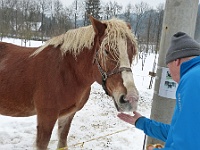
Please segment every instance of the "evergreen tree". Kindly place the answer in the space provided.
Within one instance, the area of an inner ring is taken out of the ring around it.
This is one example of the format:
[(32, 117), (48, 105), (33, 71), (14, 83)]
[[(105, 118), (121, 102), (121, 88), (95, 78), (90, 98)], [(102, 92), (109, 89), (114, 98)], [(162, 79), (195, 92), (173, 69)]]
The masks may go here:
[(85, 19), (85, 23), (83, 24), (88, 25), (90, 24), (89, 18), (88, 20), (88, 15), (92, 15), (93, 17), (97, 19), (101, 19), (100, 14), (100, 9), (101, 11), (100, 4), (100, 0), (86, 0), (85, 3), (86, 3), (85, 7), (86, 11), (84, 12), (86, 12)]

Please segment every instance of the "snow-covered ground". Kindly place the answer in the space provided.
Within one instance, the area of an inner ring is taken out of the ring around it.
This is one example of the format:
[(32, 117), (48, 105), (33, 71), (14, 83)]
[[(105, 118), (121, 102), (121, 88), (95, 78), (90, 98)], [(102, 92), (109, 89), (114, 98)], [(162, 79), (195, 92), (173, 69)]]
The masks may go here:
[[(72, 123), (70, 132), (68, 138), (68, 144), (69, 150), (142, 150), (144, 141), (144, 134), (133, 126), (126, 123), (122, 121), (116, 117), (118, 113), (115, 107), (112, 99), (107, 96), (102, 89), (102, 87), (96, 83), (92, 84), (92, 89), (90, 97), (84, 108), (77, 113)], [(9, 117), (0, 115), (0, 150), (32, 150), (34, 146), (34, 143), (36, 135), (36, 116), (20, 118)], [(148, 89), (150, 81), (150, 77), (147, 73), (152, 70), (154, 55), (148, 55), (146, 61), (145, 66), (143, 72), (141, 69), (141, 60), (138, 60), (137, 64), (133, 66), (133, 71), (135, 83), (140, 93), (140, 99), (139, 104), (138, 111), (145, 116), (149, 117), (150, 114), (151, 104), (153, 93), (153, 89)], [(48, 145), (49, 150), (56, 150), (57, 142), (57, 123), (54, 128), (49, 146)], [(4, 41), (16, 44), (21, 45), (21, 41), (16, 39), (2, 39)], [(33, 47), (38, 46), (42, 44), (41, 42), (33, 42), (26, 44)]]

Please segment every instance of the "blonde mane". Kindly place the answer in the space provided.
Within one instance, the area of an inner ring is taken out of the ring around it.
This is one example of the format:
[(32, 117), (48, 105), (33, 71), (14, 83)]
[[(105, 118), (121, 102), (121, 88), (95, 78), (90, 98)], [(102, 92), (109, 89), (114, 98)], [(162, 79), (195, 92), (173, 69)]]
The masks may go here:
[[(61, 51), (63, 55), (67, 53), (68, 52), (74, 55), (75, 57), (82, 51), (84, 47), (86, 47), (90, 49), (93, 47), (94, 43), (93, 44), (94, 40), (95, 33), (93, 28), (92, 25), (88, 25), (90, 26), (82, 27), (77, 29), (73, 29), (66, 32), (66, 33), (48, 40), (45, 44), (36, 50), (32, 55), (33, 56), (39, 54), (42, 50), (51, 45), (55, 47), (59, 46), (60, 44), (61, 48)], [(112, 19), (110, 20), (102, 21), (102, 22), (107, 24), (107, 28), (105, 32), (106, 36), (102, 42), (99, 52), (102, 59), (105, 52), (104, 51), (107, 43), (111, 49), (115, 51), (111, 53), (115, 56), (116, 60), (119, 56), (119, 52), (117, 48), (117, 44), (120, 39), (124, 39), (126, 41), (127, 38), (129, 38), (135, 47), (136, 53), (137, 51), (137, 43), (135, 38), (131, 31), (128, 27), (126, 23), (124, 21), (116, 19)]]

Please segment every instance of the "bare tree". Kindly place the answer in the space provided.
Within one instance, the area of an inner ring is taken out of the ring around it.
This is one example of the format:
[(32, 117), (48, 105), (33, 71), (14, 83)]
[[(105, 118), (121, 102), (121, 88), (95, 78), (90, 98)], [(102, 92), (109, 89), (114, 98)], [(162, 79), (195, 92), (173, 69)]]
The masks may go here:
[(9, 27), (9, 34), (14, 34), (14, 30), (15, 20), (14, 22), (15, 18), (15, 13), (13, 7), (14, 9), (17, 3), (16, 0), (4, 0), (4, 1), (6, 5), (5, 7), (7, 7), (4, 9), (8, 10), (6, 12), (6, 16), (4, 13), (3, 16), (4, 14), (6, 18), (5, 18), (7, 21), (7, 27)]
[(124, 18), (125, 16), (125, 21), (131, 23), (132, 21), (132, 16), (131, 11), (133, 6), (129, 3), (127, 6), (126, 8), (125, 6)]
[(43, 42), (44, 40), (44, 27), (45, 29), (44, 20), (45, 14), (46, 12), (51, 10), (52, 2), (51, 0), (39, 0), (39, 1), (41, 8), (41, 28), (42, 26), (41, 33), (41, 38)]
[(142, 58), (143, 60), (143, 53), (142, 53), (144, 48), (143, 47), (141, 44), (140, 34), (140, 30), (142, 29), (143, 20), (144, 22), (145, 13), (148, 7), (147, 7), (148, 5), (146, 3), (142, 2), (140, 3), (138, 3), (133, 6), (133, 11), (134, 17), (133, 21), (134, 29), (134, 33), (137, 37), (139, 46), (139, 58)]
[(159, 49), (159, 45), (161, 36), (161, 32), (163, 19), (164, 11), (164, 4), (160, 4), (157, 8), (156, 10), (151, 10), (154, 11), (152, 20), (153, 24), (152, 23), (152, 28), (149, 30), (152, 32), (151, 39), (153, 39), (155, 47), (154, 45), (152, 48), (152, 54), (154, 51), (154, 55), (155, 54), (153, 63), (152, 70), (149, 74), (151, 77), (149, 85), (149, 89), (152, 88), (153, 80), (153, 79), (155, 76), (157, 61), (157, 54)]
[(12, 9), (10, 7), (11, 0), (0, 0), (0, 9), (1, 7), (0, 16), (0, 32), (1, 40), (10, 33), (10, 25), (11, 25), (10, 21), (10, 17), (12, 13)]
[(68, 16), (69, 16), (72, 21), (73, 23), (74, 21), (74, 28), (76, 28), (83, 25), (83, 23), (81, 23), (85, 21), (80, 21), (80, 20), (84, 20), (85, 18), (85, 0), (73, 0), (75, 1), (71, 4), (73, 5), (70, 5), (68, 10), (69, 14)]
[(59, 0), (55, 0), (57, 1), (54, 1), (53, 6), (54, 6), (52, 11), (55, 13), (52, 14), (51, 21), (52, 21), (51, 28), (52, 31), (51, 36), (53, 36), (61, 34), (65, 32), (69, 29), (72, 28), (72, 25), (70, 21), (69, 14), (70, 16), (69, 11), (70, 10), (66, 7), (64, 8), (62, 4)]
[(148, 53), (149, 49), (150, 42), (151, 30), (153, 26), (153, 18), (154, 12), (152, 8), (149, 12), (148, 10), (147, 21), (146, 25), (147, 23), (146, 33), (146, 55)]
[(13, 23), (13, 28), (15, 37), (16, 37), (20, 36), (18, 34), (18, 23), (20, 19), (19, 18), (20, 14), (19, 16), (20, 12), (20, 7), (19, 0), (13, 0), (13, 1), (15, 5), (13, 7), (13, 11), (14, 15), (12, 16), (14, 16)]
[(139, 30), (143, 22), (143, 19), (146, 13), (145, 13), (149, 8), (148, 4), (143, 2), (142, 2), (140, 3), (135, 4), (133, 10), (135, 14), (135, 19), (134, 23), (135, 27), (134, 26), (135, 31), (135, 35), (137, 35), (139, 40)]
[(40, 19), (40, 8), (39, 4), (36, 0), (32, 0), (31, 2), (30, 0), (29, 16), (28, 20), (29, 20), (31, 26), (31, 30), (33, 33), (32, 32), (33, 36), (33, 37), (30, 38), (38, 39), (39, 35), (40, 37), (39, 31), (40, 33), (41, 22), (39, 21)]
[[(22, 14), (22, 21), (19, 25), (20, 38), (22, 39), (21, 45), (23, 45), (23, 41), (26, 47), (27, 41), (27, 39), (31, 39), (29, 38), (31, 34), (30, 31), (31, 33), (30, 23), (28, 19), (29, 9), (30, 0), (21, 0), (20, 2)], [(23, 40), (24, 38), (24, 42)]]
[(159, 49), (159, 46), (161, 35), (162, 26), (164, 13), (164, 4), (159, 4), (156, 11), (157, 13), (156, 17), (156, 21), (155, 25), (156, 25), (154, 29), (156, 29), (156, 33), (155, 31), (156, 35), (156, 39), (155, 37), (156, 45), (156, 54)]
[(75, 24), (74, 25), (76, 29), (77, 25), (77, 17), (78, 5), (77, 0), (75, 0), (75, 15), (74, 13), (75, 20), (74, 18)]
[(113, 2), (109, 1), (111, 2), (108, 2), (104, 5), (106, 6), (103, 6), (104, 9), (103, 10), (104, 14), (103, 12), (104, 16), (104, 18), (108, 20), (109, 19), (113, 17), (117, 17), (121, 12), (122, 8), (123, 7), (116, 2), (115, 1)]

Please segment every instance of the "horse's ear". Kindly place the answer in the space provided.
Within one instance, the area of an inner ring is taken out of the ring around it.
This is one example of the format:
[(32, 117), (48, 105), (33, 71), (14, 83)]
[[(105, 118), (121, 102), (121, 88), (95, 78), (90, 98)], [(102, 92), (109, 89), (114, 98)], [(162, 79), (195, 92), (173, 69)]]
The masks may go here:
[(130, 23), (127, 23), (128, 28), (131, 29), (131, 27)]
[(106, 28), (107, 28), (107, 25), (96, 19), (90, 15), (89, 14), (89, 18), (91, 22), (95, 32), (97, 34), (100, 36), (103, 36)]

